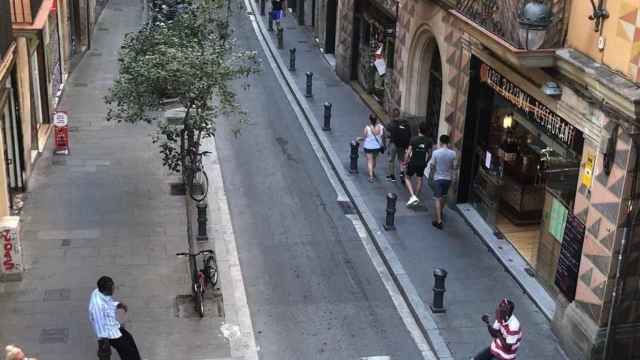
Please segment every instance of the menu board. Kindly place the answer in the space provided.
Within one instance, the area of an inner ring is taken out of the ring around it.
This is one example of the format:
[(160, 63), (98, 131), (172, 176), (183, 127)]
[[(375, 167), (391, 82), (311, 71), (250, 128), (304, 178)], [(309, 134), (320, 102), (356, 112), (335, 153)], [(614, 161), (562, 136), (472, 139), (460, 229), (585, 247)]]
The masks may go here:
[(559, 241), (562, 241), (565, 231), (566, 222), (568, 214), (568, 210), (564, 207), (562, 203), (554, 197), (553, 199), (549, 221), (548, 231)]
[(564, 234), (561, 246), (555, 278), (555, 284), (564, 295), (568, 301), (573, 301), (575, 297), (580, 263), (585, 232), (585, 226), (577, 217), (572, 214), (568, 214), (564, 230)]

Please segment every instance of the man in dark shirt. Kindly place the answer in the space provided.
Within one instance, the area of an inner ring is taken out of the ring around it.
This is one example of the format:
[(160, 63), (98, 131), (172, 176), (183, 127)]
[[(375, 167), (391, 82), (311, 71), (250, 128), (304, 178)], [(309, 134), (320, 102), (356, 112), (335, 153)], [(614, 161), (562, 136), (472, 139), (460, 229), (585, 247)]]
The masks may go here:
[[(411, 131), (409, 123), (405, 120), (400, 118), (400, 109), (394, 108), (391, 114), (391, 121), (389, 125), (385, 130), (389, 141), (387, 147), (388, 161), (387, 180), (392, 181), (396, 181), (395, 173), (396, 174), (397, 163), (401, 163), (404, 161), (406, 149), (409, 145), (411, 138)], [(405, 170), (401, 165), (400, 179), (402, 182), (403, 180)]]
[[(426, 135), (428, 131), (428, 126), (426, 122), (419, 123), (419, 134), (411, 140), (405, 156), (406, 169), (405, 184), (410, 194), (410, 198), (406, 206), (416, 206), (420, 201), (416, 195), (420, 193), (425, 168), (433, 145), (432, 140), (428, 137)], [(415, 192), (412, 182), (412, 178), (415, 174), (416, 179)]]

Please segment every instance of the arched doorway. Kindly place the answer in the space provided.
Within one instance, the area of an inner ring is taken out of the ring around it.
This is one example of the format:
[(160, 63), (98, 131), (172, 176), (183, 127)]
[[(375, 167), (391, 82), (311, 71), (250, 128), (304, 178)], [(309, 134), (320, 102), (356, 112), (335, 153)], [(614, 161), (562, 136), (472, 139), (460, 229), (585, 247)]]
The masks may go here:
[(431, 127), (434, 139), (437, 137), (441, 111), (442, 93), (442, 77), (443, 70), (439, 48), (436, 40), (433, 34), (426, 25), (418, 30), (413, 38), (409, 55), (409, 64), (406, 75), (408, 79), (406, 83), (405, 96), (403, 103), (403, 109), (408, 113), (412, 115), (415, 122), (426, 121)]

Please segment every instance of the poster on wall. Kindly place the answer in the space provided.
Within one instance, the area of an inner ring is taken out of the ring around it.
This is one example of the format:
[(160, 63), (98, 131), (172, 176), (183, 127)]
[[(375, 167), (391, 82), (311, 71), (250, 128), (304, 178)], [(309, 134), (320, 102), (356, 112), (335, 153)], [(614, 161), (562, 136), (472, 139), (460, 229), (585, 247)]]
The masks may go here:
[(559, 241), (563, 240), (568, 211), (560, 201), (555, 198), (553, 198), (550, 215), (548, 231)]
[(582, 184), (587, 188), (590, 188), (592, 183), (594, 163), (595, 163), (595, 154), (592, 152), (588, 152), (586, 156), (586, 160), (585, 162), (584, 169), (581, 180), (582, 180)]
[(574, 214), (569, 214), (567, 219), (560, 251), (554, 283), (569, 302), (574, 301), (576, 290), (585, 231), (585, 226)]

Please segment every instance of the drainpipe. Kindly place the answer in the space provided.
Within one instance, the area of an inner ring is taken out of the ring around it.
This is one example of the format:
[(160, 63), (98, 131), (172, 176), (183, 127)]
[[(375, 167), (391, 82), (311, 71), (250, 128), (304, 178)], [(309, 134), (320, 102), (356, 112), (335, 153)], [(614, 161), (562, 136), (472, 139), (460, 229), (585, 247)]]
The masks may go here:
[(602, 360), (613, 360), (613, 355), (610, 348), (612, 343), (611, 339), (615, 330), (615, 324), (613, 324), (613, 319), (616, 307), (619, 301), (619, 295), (622, 293), (624, 285), (623, 272), (623, 259), (626, 254), (627, 248), (627, 243), (632, 240), (635, 232), (635, 228), (640, 218), (640, 211), (636, 211), (633, 205), (633, 201), (637, 198), (638, 194), (637, 187), (637, 179), (640, 175), (640, 136), (635, 133), (632, 138), (634, 145), (636, 156), (633, 175), (634, 175), (631, 188), (633, 192), (629, 209), (625, 223), (625, 229), (618, 254), (617, 261), (618, 261), (614, 286), (612, 294), (610, 310), (608, 316), (607, 329)]

